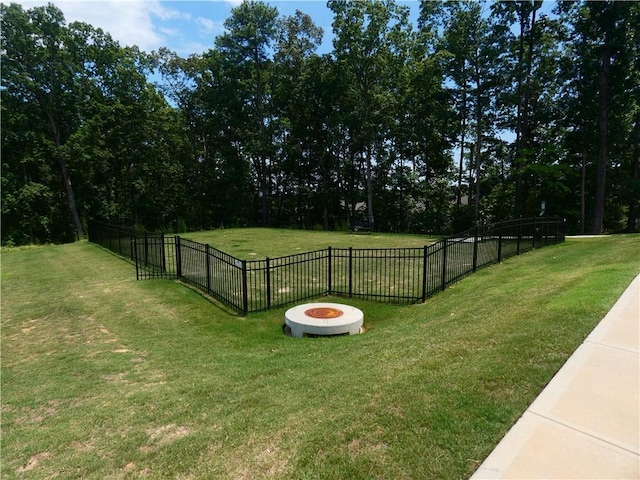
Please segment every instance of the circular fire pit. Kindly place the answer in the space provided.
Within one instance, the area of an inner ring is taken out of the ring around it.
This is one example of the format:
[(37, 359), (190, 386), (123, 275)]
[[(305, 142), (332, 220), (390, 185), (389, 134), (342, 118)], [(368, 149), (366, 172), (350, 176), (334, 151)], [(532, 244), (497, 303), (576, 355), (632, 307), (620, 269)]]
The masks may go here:
[(357, 308), (347, 305), (331, 303), (309, 303), (294, 307), (286, 311), (285, 316), (285, 325), (290, 328), (291, 336), (300, 338), (306, 336), (325, 336), (349, 334), (349, 335), (358, 334), (363, 324), (364, 313)]

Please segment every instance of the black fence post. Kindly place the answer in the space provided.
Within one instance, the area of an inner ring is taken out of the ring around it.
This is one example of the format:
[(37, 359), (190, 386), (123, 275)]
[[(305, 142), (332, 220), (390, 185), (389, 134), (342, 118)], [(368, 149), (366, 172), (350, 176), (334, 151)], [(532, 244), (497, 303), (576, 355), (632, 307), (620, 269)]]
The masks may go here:
[(160, 246), (161, 264), (162, 272), (166, 274), (166, 267), (165, 246), (165, 240), (164, 233), (160, 233)]
[(246, 260), (241, 260), (242, 278), (242, 311), (245, 316), (248, 312), (248, 289), (247, 268), (247, 264)]
[(179, 279), (182, 275), (181, 254), (181, 250), (180, 237), (176, 235), (174, 238), (175, 238), (176, 269), (176, 275)]
[(472, 271), (475, 273), (477, 269), (478, 246), (478, 234), (479, 230), (477, 226), (476, 226), (474, 230), (474, 243), (473, 248), (472, 267)]
[(502, 260), (502, 228), (500, 228), (498, 238), (498, 245), (497, 260), (499, 264)]
[(564, 229), (564, 218), (557, 217), (556, 222), (556, 242), (560, 242), (565, 240)]
[(352, 298), (352, 254), (353, 248), (349, 246), (349, 259), (348, 263), (349, 269), (349, 277), (348, 282), (349, 298)]
[(206, 285), (207, 293), (211, 293), (211, 286), (210, 265), (210, 248), (209, 244), (205, 244), (205, 254), (206, 276)]
[(426, 302), (427, 280), (427, 265), (428, 247), (425, 245), (423, 248), (423, 264), (422, 287), (422, 303)]
[[(133, 228), (129, 228), (129, 236), (131, 252), (131, 256), (133, 257), (135, 248), (136, 241), (134, 232)], [(135, 253), (135, 257), (137, 260), (137, 253)]]
[(533, 236), (532, 245), (532, 249), (535, 249), (536, 245), (537, 226), (537, 219), (538, 218), (534, 217), (533, 228), (533, 233), (532, 238)]
[(144, 236), (144, 262), (145, 266), (148, 266), (148, 241), (147, 232), (145, 231), (143, 232)]
[(446, 285), (446, 274), (447, 252), (447, 245), (448, 241), (446, 238), (441, 242), (443, 242), (442, 265), (442, 281), (441, 290), (445, 291)]
[(271, 309), (271, 286), (270, 265), (270, 259), (268, 256), (266, 259), (266, 297), (267, 309)]
[(331, 296), (332, 290), (332, 248), (329, 246), (327, 249), (328, 260), (328, 264), (327, 283), (328, 287), (327, 294)]
[(522, 218), (520, 217), (518, 218), (517, 229), (517, 242), (516, 255), (520, 255), (520, 250), (522, 235), (521, 226)]
[(137, 254), (137, 243), (135, 238), (132, 238), (133, 251), (132, 252), (134, 258), (136, 270), (136, 280), (140, 280), (139, 269)]

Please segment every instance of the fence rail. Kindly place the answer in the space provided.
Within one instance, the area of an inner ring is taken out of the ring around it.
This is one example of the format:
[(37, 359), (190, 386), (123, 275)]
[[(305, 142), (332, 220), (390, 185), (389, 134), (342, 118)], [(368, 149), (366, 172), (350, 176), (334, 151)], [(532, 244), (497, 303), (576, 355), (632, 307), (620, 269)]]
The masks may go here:
[(111, 225), (108, 225), (96, 222), (89, 222), (88, 229), (88, 240), (93, 243), (99, 244), (105, 248), (127, 258), (132, 261), (135, 259), (134, 254), (134, 239), (138, 237), (145, 236), (146, 232), (133, 230), (135, 229)]
[(513, 220), (473, 229), (424, 247), (384, 249), (330, 248), (281, 257), (250, 261), (239, 259), (210, 246), (175, 236), (144, 232), (95, 223), (90, 224), (89, 240), (128, 258), (135, 263), (137, 279), (163, 278), (179, 279), (204, 291), (232, 310), (241, 314), (268, 309), (311, 298), (332, 295), (401, 303), (417, 303), (422, 302), (463, 277), (483, 267), (535, 248), (564, 241), (564, 220), (546, 217)]

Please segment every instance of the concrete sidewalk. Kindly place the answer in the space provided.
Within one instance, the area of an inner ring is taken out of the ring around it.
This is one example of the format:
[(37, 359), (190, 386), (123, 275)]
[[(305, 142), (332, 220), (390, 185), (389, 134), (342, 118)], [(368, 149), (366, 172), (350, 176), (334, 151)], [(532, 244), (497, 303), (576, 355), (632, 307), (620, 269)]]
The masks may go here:
[(640, 276), (637, 276), (609, 312), (563, 366), (474, 474), (472, 480), (487, 479), (640, 479)]

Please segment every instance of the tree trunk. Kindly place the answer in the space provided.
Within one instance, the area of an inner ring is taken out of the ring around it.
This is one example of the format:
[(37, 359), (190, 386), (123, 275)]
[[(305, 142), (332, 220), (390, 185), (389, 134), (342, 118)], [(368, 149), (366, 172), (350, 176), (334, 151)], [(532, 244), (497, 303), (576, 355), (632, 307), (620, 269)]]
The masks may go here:
[[(67, 168), (66, 161), (60, 151), (61, 147), (61, 143), (60, 134), (55, 120), (49, 109), (45, 108), (51, 134), (56, 148), (55, 153), (56, 159), (60, 167), (63, 183), (64, 183), (68, 206), (73, 220), (76, 233), (76, 237), (78, 240), (84, 238), (84, 232), (81, 221), (70, 176)], [(41, 102), (43, 106), (45, 104)]]
[[(529, 165), (536, 160), (531, 157), (532, 133), (531, 90), (531, 74), (533, 63), (534, 38), (536, 17), (536, 8), (534, 7), (531, 13), (531, 20), (528, 31), (528, 45), (525, 76), (524, 81), (524, 102), (522, 112), (522, 122), (521, 126), (522, 130), (521, 143), (522, 166)], [(535, 185), (535, 179), (529, 181), (521, 175), (521, 215), (529, 215), (528, 204), (532, 183)]]
[(478, 52), (476, 51), (475, 73), (476, 91), (476, 169), (475, 200), (474, 206), (475, 218), (475, 224), (478, 225), (480, 218), (480, 191), (481, 169), (482, 134), (482, 107), (481, 103), (482, 97), (482, 86), (480, 73), (479, 58)]
[[(462, 189), (463, 164), (465, 144), (466, 138), (465, 139), (466, 127), (467, 105), (467, 90), (466, 79), (463, 85), (462, 98), (462, 128), (460, 146), (459, 172), (458, 175), (458, 183), (457, 202), (456, 202), (458, 209), (461, 205)], [(464, 73), (464, 67), (463, 70)]]
[(264, 107), (263, 92), (263, 84), (261, 74), (259, 56), (257, 49), (255, 49), (253, 55), (254, 65), (256, 76), (256, 100), (258, 111), (258, 120), (260, 136), (259, 170), (259, 180), (261, 193), (262, 226), (267, 227), (269, 222), (268, 209), (268, 202), (269, 178), (267, 170), (266, 145), (266, 133)]
[(373, 196), (372, 174), (371, 157), (371, 147), (367, 145), (366, 160), (365, 166), (366, 170), (366, 177), (367, 199), (368, 219), (369, 227), (372, 231), (374, 228), (374, 219)]
[(81, 239), (84, 238), (84, 232), (79, 214), (74, 192), (69, 174), (67, 169), (66, 162), (63, 157), (59, 152), (57, 152), (58, 162), (60, 166), (63, 180), (65, 186), (69, 208), (72, 216), (76, 232), (77, 239)]
[(524, 15), (520, 11), (520, 25), (517, 74), (517, 101), (516, 124), (516, 146), (514, 166), (515, 180), (515, 213), (517, 218), (523, 215), (523, 196), (522, 187), (523, 181), (521, 172), (523, 165), (522, 153), (523, 149), (523, 133), (522, 128), (523, 106), (522, 108), (523, 97), (522, 93), (523, 87), (523, 75), (522, 71), (524, 59), (524, 34), (525, 24)]
[(638, 184), (639, 178), (640, 156), (640, 111), (636, 112), (633, 136), (632, 135), (633, 145), (631, 164), (631, 168), (632, 190), (629, 199), (626, 232), (632, 233), (637, 231), (636, 221), (638, 216), (638, 203), (637, 190), (634, 186)]
[(591, 230), (593, 234), (602, 234), (603, 228), (605, 201), (606, 174), (608, 161), (608, 117), (609, 101), (608, 94), (610, 79), (610, 70), (611, 52), (608, 35), (605, 35), (603, 48), (602, 65), (600, 75), (599, 110), (599, 118), (598, 122), (599, 132), (599, 147), (596, 180), (596, 186), (593, 221)]
[(584, 147), (582, 154), (582, 162), (581, 193), (581, 198), (580, 209), (581, 213), (580, 226), (580, 233), (583, 234), (586, 232), (586, 175), (587, 153), (586, 147)]
[(326, 164), (326, 159), (327, 154), (324, 150), (320, 158), (320, 162), (321, 176), (322, 182), (320, 188), (321, 196), (322, 200), (323, 198), (322, 205), (323, 227), (325, 231), (329, 231), (329, 221), (328, 198), (328, 188), (329, 184), (328, 175)]
[(474, 176), (473, 172), (474, 164), (475, 159), (474, 158), (475, 147), (472, 143), (469, 150), (470, 154), (469, 167), (468, 176), (469, 174), (468, 196), (467, 205), (471, 205), (472, 198), (474, 197)]
[(478, 225), (480, 218), (480, 193), (481, 171), (481, 156), (482, 132), (479, 119), (478, 117), (477, 135), (476, 146), (476, 174), (474, 211), (475, 219), (475, 224)]

